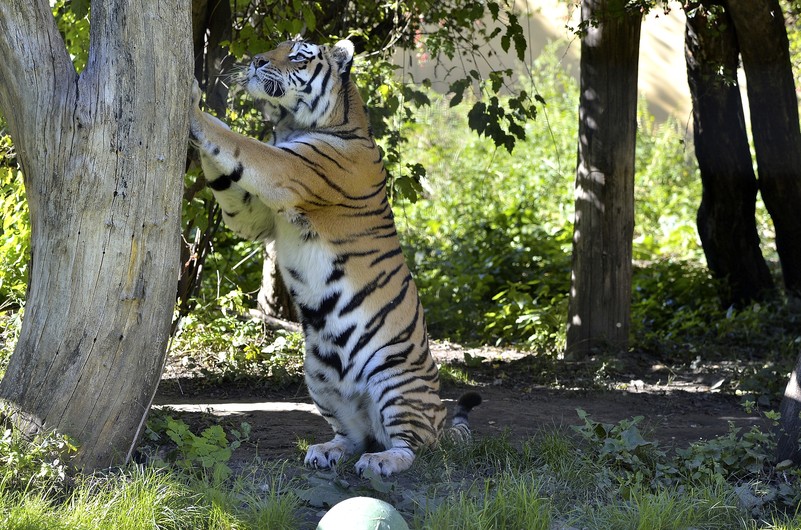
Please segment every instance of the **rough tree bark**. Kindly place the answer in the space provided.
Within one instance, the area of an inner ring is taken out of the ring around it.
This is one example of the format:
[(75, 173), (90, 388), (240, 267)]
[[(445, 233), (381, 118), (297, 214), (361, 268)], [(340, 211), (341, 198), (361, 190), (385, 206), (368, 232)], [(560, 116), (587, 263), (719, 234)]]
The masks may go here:
[(29, 432), (54, 428), (71, 435), (81, 444), (76, 464), (90, 471), (127, 461), (141, 429), (162, 371), (178, 273), (180, 200), (186, 149), (192, 60), (189, 5), (178, 0), (106, 1), (92, 3), (89, 61), (84, 72), (77, 76), (46, 0), (2, 0), (0, 10), (0, 108), (7, 120), (25, 176), (25, 187), (30, 209), (32, 262), (24, 319), (19, 340), (0, 388), (0, 399), (14, 409), (17, 425)]
[[(720, 13), (713, 26), (701, 10), (687, 17), (685, 37), (685, 52), (690, 90), (693, 103), (693, 126), (695, 154), (699, 165), (703, 189), (697, 220), (699, 234), (710, 271), (721, 281), (722, 290), (719, 294), (722, 304), (727, 307), (733, 304), (739, 306), (761, 299), (774, 289), (772, 277), (761, 252), (755, 217), (757, 182), (753, 169), (737, 75), (739, 51), (733, 25), (726, 12)], [(688, 4), (685, 9), (695, 8), (699, 4)]]
[(798, 214), (798, 206), (801, 202), (801, 129), (799, 122), (798, 106), (789, 52), (789, 45), (782, 12), (778, 0), (765, 0), (757, 2), (750, 0), (727, 0), (727, 8), (734, 23), (747, 82), (748, 103), (758, 169), (760, 192), (773, 222), (776, 233), (776, 244), (781, 263), (784, 283), (789, 294), (801, 297), (801, 218)]
[(575, 359), (583, 357), (602, 346), (624, 349), (628, 340), (631, 292), (631, 259), (634, 218), (634, 166), (637, 94), (637, 75), (641, 14), (625, 10), (626, 0), (589, 0), (582, 3), (582, 21), (597, 21), (588, 25), (586, 35), (582, 38), (580, 68), (580, 95), (578, 158), (576, 181), (576, 207), (573, 242), (573, 265), (569, 307), (566, 356)]

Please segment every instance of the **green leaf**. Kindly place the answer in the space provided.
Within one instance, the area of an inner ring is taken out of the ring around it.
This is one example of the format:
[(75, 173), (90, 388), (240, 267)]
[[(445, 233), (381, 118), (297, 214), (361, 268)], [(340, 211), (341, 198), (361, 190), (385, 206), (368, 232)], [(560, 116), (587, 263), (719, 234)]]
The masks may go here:
[(489, 118), (487, 114), (487, 105), (481, 101), (476, 102), (468, 113), (468, 126), (479, 134), (483, 134), (487, 129), (489, 122)]
[(491, 1), (487, 3), (487, 7), (489, 10), (493, 20), (498, 20), (500, 9), (500, 7), (498, 3), (493, 1)]
[(631, 451), (639, 447), (652, 444), (652, 442), (646, 441), (642, 436), (636, 426), (632, 426), (622, 432), (621, 433), (621, 438), (624, 443), (625, 449)]
[(368, 468), (363, 473), (363, 477), (369, 480), (372, 489), (378, 492), (386, 494), (392, 492), (395, 487), (394, 483), (384, 481), (380, 474), (375, 473), (372, 469)]
[(453, 107), (457, 105), (462, 101), (464, 92), (470, 85), (471, 81), (467, 78), (463, 78), (453, 82), (449, 85), (448, 93), (454, 93), (449, 103), (449, 107)]
[(86, 17), (89, 11), (91, 0), (73, 0), (70, 4), (70, 8), (76, 18), (80, 19)]
[(312, 9), (308, 7), (305, 7), (302, 12), (304, 21), (307, 31), (311, 32), (316, 29), (316, 17)]
[(318, 476), (313, 475), (308, 477), (308, 482), (316, 485), (308, 489), (295, 489), (294, 492), (300, 499), (308, 502), (311, 506), (319, 508), (327, 506), (332, 506), (352, 496), (340, 482), (336, 481), (327, 480)]

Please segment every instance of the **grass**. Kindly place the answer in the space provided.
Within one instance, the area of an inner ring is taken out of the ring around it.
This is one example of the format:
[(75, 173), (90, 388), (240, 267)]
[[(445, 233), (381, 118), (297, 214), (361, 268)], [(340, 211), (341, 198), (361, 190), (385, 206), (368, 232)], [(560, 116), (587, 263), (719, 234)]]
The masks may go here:
[(30, 492), (0, 491), (0, 518), (3, 530), (89, 530), (100, 529), (137, 530), (153, 529), (176, 530), (190, 529), (207, 530), (242, 529), (297, 529), (295, 513), (298, 506), (297, 497), (276, 487), (279, 481), (269, 479), (269, 471), (259, 474), (267, 480), (263, 485), (246, 474), (224, 485), (190, 479), (178, 470), (131, 465), (120, 471), (99, 475), (77, 477), (77, 484), (69, 489), (69, 493), (48, 491)]
[(478, 530), (494, 528), (516, 528), (534, 530), (547, 530), (551, 528), (552, 510), (551, 503), (541, 483), (531, 476), (519, 476), (510, 473), (501, 475), (493, 486), (488, 480), (483, 491), (474, 493), (468, 492), (461, 492), (432, 509), (425, 511), (419, 519), (415, 521), (415, 527), (436, 530)]
[(578, 522), (585, 528), (632, 530), (683, 530), (693, 528), (718, 529), (724, 530), (738, 527), (743, 515), (731, 493), (710, 490), (690, 491), (679, 491), (675, 489), (664, 489), (655, 492), (641, 491), (634, 493), (624, 502), (591, 508), (588, 514), (579, 518)]
[[(410, 471), (388, 479), (355, 476), (351, 464), (327, 473), (303, 468), (301, 452), (287, 460), (231, 463), (230, 455), (209, 451), (197, 454), (205, 435), (168, 437), (171, 422), (159, 417), (150, 429), (161, 430), (146, 454), (180, 454), (181, 462), (168, 463), (155, 458), (148, 463), (92, 475), (72, 475), (64, 468), (63, 437), (51, 435), (24, 441), (6, 428), (0, 447), (0, 529), (211, 529), (313, 529), (325, 508), (351, 496), (371, 496), (393, 503), (414, 529), (641, 529), (801, 529), (801, 517), (796, 511), (801, 499), (801, 470), (774, 471), (768, 460), (775, 447), (770, 432), (753, 428), (744, 432), (733, 429), (729, 434), (668, 452), (640, 432), (637, 418), (610, 424), (599, 423), (581, 412), (582, 426), (569, 429), (557, 426), (544, 427), (528, 439), (520, 440), (504, 434), (459, 444), (444, 441), (438, 448), (421, 452)], [(243, 436), (231, 429), (212, 445), (233, 447)], [(219, 458), (218, 464), (231, 467), (232, 473), (216, 474), (208, 458)]]

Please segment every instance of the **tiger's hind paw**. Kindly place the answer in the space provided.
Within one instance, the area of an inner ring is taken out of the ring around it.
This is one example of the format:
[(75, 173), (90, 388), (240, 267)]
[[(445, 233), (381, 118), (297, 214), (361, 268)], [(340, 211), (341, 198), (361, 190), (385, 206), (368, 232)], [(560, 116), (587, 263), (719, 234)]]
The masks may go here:
[(415, 456), (412, 450), (408, 448), (393, 448), (385, 451), (374, 453), (364, 453), (356, 464), (355, 468), (360, 477), (368, 469), (379, 475), (386, 477), (392, 474), (401, 472), (409, 468), (413, 463)]
[(335, 466), (349, 455), (347, 444), (333, 440), (326, 443), (313, 445), (308, 448), (304, 461), (305, 466), (321, 469), (327, 469)]

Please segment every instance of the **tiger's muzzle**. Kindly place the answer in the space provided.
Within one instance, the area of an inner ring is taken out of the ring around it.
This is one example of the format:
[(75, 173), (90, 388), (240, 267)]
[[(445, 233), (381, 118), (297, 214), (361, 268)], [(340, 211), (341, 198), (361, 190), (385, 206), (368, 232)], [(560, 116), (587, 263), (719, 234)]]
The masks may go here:
[(260, 86), (267, 97), (276, 98), (280, 98), (286, 93), (286, 89), (284, 85), (284, 79), (280, 72), (271, 67), (269, 62), (257, 57), (251, 64), (248, 74), (248, 84)]

